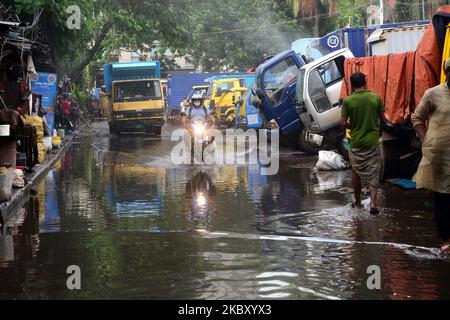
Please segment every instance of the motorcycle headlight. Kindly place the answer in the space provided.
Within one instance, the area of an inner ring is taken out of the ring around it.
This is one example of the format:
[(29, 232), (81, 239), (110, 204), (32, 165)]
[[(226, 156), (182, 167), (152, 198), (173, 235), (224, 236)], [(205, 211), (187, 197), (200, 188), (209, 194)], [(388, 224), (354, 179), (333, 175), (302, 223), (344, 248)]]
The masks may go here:
[(205, 130), (205, 126), (202, 124), (194, 124), (193, 126), (195, 134), (199, 134), (197, 135), (203, 134)]

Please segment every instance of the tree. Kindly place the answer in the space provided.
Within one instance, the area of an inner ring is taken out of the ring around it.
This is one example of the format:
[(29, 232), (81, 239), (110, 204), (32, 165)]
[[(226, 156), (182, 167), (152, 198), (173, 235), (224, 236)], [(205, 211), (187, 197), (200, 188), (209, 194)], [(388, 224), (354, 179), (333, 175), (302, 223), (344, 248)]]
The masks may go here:
[(80, 80), (81, 72), (91, 61), (99, 59), (105, 54), (109, 54), (122, 47), (141, 49), (158, 40), (163, 41), (172, 47), (183, 47), (186, 42), (187, 44), (192, 21), (187, 13), (192, 12), (193, 1), (189, 0), (185, 1), (170, 0), (145, 2), (130, 0), (81, 0), (76, 3), (81, 8), (81, 30), (71, 30), (67, 28), (66, 21), (69, 15), (66, 10), (73, 3), (69, 0), (62, 0), (57, 2), (52, 0), (6, 0), (9, 4), (14, 6), (18, 14), (26, 21), (30, 21), (35, 12), (43, 10), (40, 22), (40, 28), (53, 53), (53, 63), (60, 72), (67, 73), (76, 81)]
[(196, 65), (201, 65), (206, 71), (225, 71), (242, 70), (252, 66), (256, 67), (268, 57), (281, 51), (290, 48), (292, 41), (298, 39), (303, 33), (304, 28), (296, 22), (293, 15), (285, 1), (261, 0), (199, 0), (198, 7), (202, 9), (196, 13), (197, 26), (192, 33), (192, 44), (187, 52), (192, 55), (193, 61)]
[(320, 25), (321, 17), (326, 16), (328, 12), (328, 16), (334, 15), (338, 1), (336, 0), (286, 0), (291, 5), (294, 15), (302, 17), (311, 19), (314, 23), (313, 28), (313, 33), (314, 37), (318, 37), (321, 35), (320, 30)]

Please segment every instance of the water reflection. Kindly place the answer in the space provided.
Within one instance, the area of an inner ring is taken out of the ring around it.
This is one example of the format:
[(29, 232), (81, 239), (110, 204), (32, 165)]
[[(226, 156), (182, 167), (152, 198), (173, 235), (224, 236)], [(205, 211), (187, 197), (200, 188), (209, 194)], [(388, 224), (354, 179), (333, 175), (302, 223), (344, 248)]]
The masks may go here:
[[(450, 284), (447, 261), (434, 251), (435, 242), (434, 225), (426, 205), (417, 203), (417, 196), (391, 190), (382, 196), (383, 212), (379, 217), (372, 217), (363, 212), (353, 211), (345, 206), (351, 196), (349, 172), (317, 173), (313, 172), (314, 160), (296, 155), (281, 160), (279, 175), (262, 177), (257, 166), (230, 166), (210, 167), (188, 166), (175, 167), (170, 162), (170, 141), (144, 137), (109, 137), (106, 128), (98, 128), (88, 133), (69, 149), (65, 156), (36, 188), (36, 194), (4, 227), (0, 234), (0, 298), (167, 298), (322, 299), (379, 298), (402, 299), (417, 298), (421, 299), (450, 298)], [(83, 273), (82, 291), (70, 293), (65, 286), (65, 268), (71, 264), (79, 265)], [(371, 291), (366, 288), (367, 266), (372, 264), (381, 266), (383, 287), (381, 291)], [(393, 200), (391, 196), (409, 198), (415, 207)]]
[(193, 230), (199, 234), (207, 233), (215, 212), (215, 202), (216, 190), (215, 188), (216, 178), (213, 171), (208, 171), (201, 169), (197, 169), (193, 168), (188, 174), (188, 176), (192, 176), (186, 184), (186, 196), (187, 207), (185, 211), (188, 219), (193, 222)]

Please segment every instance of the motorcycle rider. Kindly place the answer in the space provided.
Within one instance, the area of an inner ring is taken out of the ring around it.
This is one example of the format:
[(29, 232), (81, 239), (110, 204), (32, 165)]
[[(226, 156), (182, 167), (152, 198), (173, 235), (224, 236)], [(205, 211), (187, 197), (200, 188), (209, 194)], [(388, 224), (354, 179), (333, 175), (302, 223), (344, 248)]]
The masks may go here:
[[(207, 127), (212, 127), (214, 124), (214, 119), (213, 114), (204, 104), (204, 96), (201, 94), (194, 94), (191, 99), (191, 105), (187, 107), (184, 113), (182, 113), (184, 126), (188, 131), (190, 135), (191, 155), (194, 156), (195, 150), (194, 146), (194, 142), (198, 136), (203, 137), (206, 133)], [(201, 139), (204, 148), (209, 144), (214, 142), (214, 138), (210, 138), (206, 137), (206, 141)], [(189, 143), (188, 140), (185, 140), (186, 143)], [(203, 160), (203, 152), (201, 156)]]
[(212, 119), (210, 110), (204, 105), (204, 96), (201, 94), (197, 93), (192, 96), (191, 101), (191, 105), (186, 108), (184, 112), (184, 116), (186, 116), (187, 120), (194, 121), (207, 121), (205, 120), (211, 121)]

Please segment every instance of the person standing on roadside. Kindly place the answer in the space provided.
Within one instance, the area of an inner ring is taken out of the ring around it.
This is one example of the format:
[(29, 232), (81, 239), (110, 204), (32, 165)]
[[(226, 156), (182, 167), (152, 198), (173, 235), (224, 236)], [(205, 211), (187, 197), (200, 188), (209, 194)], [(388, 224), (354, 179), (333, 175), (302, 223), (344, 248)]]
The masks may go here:
[[(426, 91), (420, 103), (414, 113), (413, 120), (413, 124), (422, 145), (422, 158), (415, 176), (413, 179), (417, 185), (417, 189), (424, 188), (434, 192), (434, 209), (436, 225), (439, 238), (443, 241), (441, 249), (445, 253), (450, 253), (450, 58), (444, 63), (444, 71), (446, 75), (446, 83), (437, 86)], [(429, 119), (428, 128), (424, 125)]]
[(379, 96), (366, 89), (366, 79), (363, 73), (357, 72), (351, 75), (350, 79), (353, 90), (353, 95), (346, 97), (343, 101), (341, 115), (341, 124), (345, 127), (351, 130), (351, 137), (349, 154), (353, 172), (352, 177), (352, 184), (354, 191), (354, 200), (351, 207), (362, 209), (361, 199), (362, 185), (368, 185), (371, 199), (370, 210), (370, 214), (378, 214), (377, 197), (380, 177), (381, 161), (381, 155), (379, 143), (380, 131), (380, 125), (384, 118), (384, 106)]

